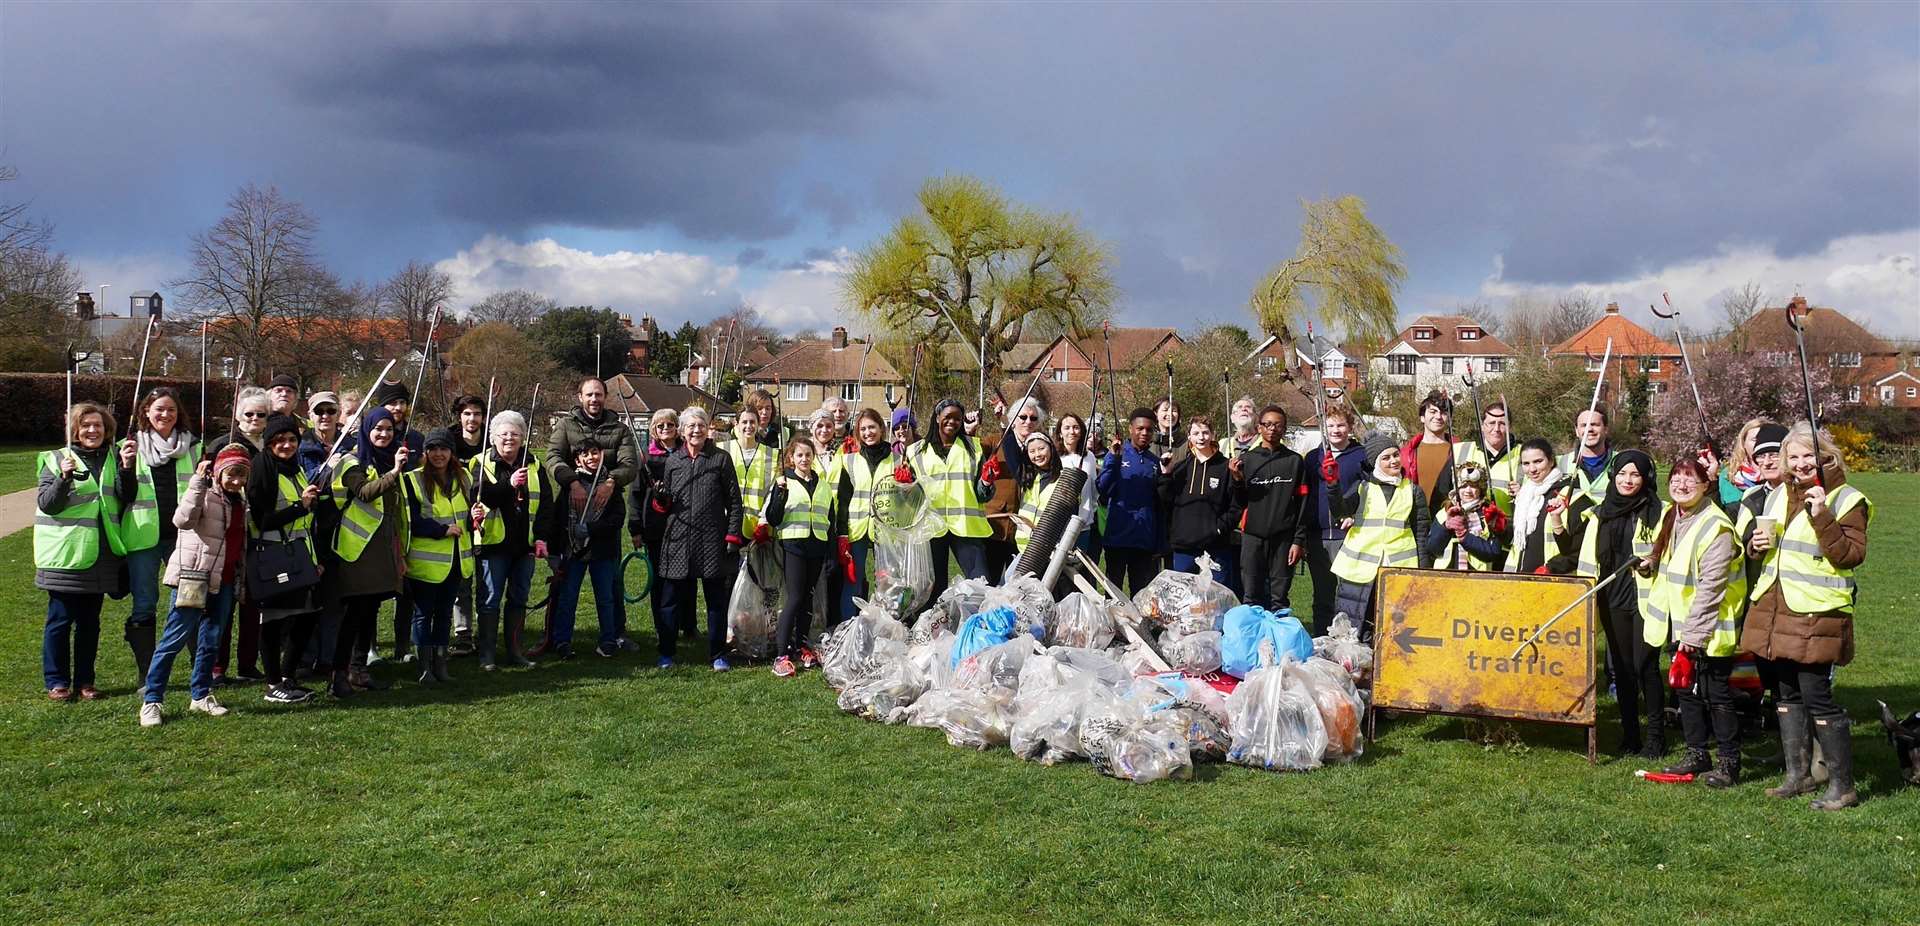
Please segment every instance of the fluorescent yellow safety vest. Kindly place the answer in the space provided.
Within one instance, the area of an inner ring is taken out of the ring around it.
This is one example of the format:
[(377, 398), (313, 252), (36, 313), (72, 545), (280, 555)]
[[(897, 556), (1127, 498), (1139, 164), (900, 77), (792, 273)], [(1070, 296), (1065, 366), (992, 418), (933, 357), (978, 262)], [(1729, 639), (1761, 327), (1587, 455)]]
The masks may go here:
[(438, 524), (450, 526), (457, 525), (464, 528), (453, 537), (427, 538), (412, 536), (407, 552), (408, 577), (430, 584), (438, 583), (448, 578), (456, 558), (460, 564), (462, 577), (472, 576), (472, 551), (469, 507), (459, 493), (448, 496), (427, 492), (422, 471), (417, 470), (406, 474), (407, 491), (426, 512), (427, 517)]
[[(1597, 534), (1599, 518), (1589, 514), (1577, 560), (1576, 574), (1595, 579), (1600, 578), (1597, 560)], [(1644, 558), (1650, 555), (1659, 529), (1659, 516), (1664, 515), (1665, 503), (1660, 502), (1653, 527), (1637, 526), (1631, 543), (1634, 557)], [(1638, 571), (1628, 567), (1636, 585), (1637, 600), (1641, 613), (1645, 615), (1653, 581), (1651, 577), (1642, 577)]]
[(890, 450), (888, 456), (878, 468), (870, 465), (865, 456), (858, 452), (841, 455), (836, 461), (837, 470), (832, 481), (838, 486), (840, 471), (848, 476), (852, 490), (847, 512), (849, 540), (855, 541), (864, 540), (871, 531), (874, 495), (881, 479), (892, 478), (892, 471), (899, 460)]
[(954, 536), (964, 538), (986, 538), (991, 532), (983, 505), (974, 492), (980, 464), (980, 448), (972, 438), (960, 436), (944, 457), (934, 451), (928, 440), (917, 441), (908, 451), (908, 457), (919, 479), (924, 482), (931, 512), (943, 522), (938, 536)]
[(1614, 452), (1610, 446), (1605, 458), (1606, 462), (1598, 476), (1589, 480), (1579, 462), (1579, 450), (1575, 449), (1559, 456), (1557, 465), (1560, 472), (1571, 477), (1575, 495), (1586, 495), (1596, 505), (1604, 501), (1608, 485), (1612, 477), (1611, 466)]
[(789, 477), (783, 479), (787, 494), (781, 523), (776, 534), (780, 540), (828, 539), (831, 510), (837, 488), (837, 481), (830, 481), (824, 474), (817, 478), (814, 491), (809, 492), (801, 480)]
[[(161, 533), (157, 498), (154, 481), (155, 475), (147, 462), (136, 454), (134, 469), (136, 480), (136, 497), (124, 513), (121, 529), (123, 544), (128, 551), (139, 551), (157, 547)], [(195, 443), (187, 454), (175, 460), (171, 471), (165, 478), (171, 478), (176, 484), (174, 497), (177, 503), (184, 496), (190, 485), (195, 465), (201, 454), (200, 444)]]
[(1332, 571), (1341, 578), (1354, 583), (1372, 583), (1382, 566), (1409, 567), (1418, 565), (1418, 544), (1412, 528), (1414, 483), (1402, 478), (1389, 501), (1382, 486), (1370, 481), (1364, 485), (1360, 515), (1346, 537), (1332, 564)]
[[(1460, 559), (1463, 551), (1460, 539), (1449, 539), (1434, 568), (1453, 570)], [(1507, 557), (1502, 557), (1493, 562), (1483, 562), (1470, 552), (1465, 552), (1466, 570), (1471, 572), (1488, 571), (1499, 571)], [(1484, 539), (1494, 539), (1492, 533), (1485, 526), (1485, 514), (1482, 513), (1482, 532), (1478, 535)], [(1484, 502), (1482, 508), (1483, 513), (1486, 507)]]
[[(385, 517), (383, 497), (375, 497), (371, 502), (363, 501), (348, 490), (344, 476), (356, 469), (363, 470), (369, 482), (379, 477), (377, 470), (371, 464), (362, 464), (357, 467), (343, 465), (336, 471), (331, 491), (336, 501), (342, 499), (347, 501), (333, 541), (333, 551), (343, 562), (357, 562)], [(410, 532), (400, 529), (399, 534), (404, 543)]]
[(740, 488), (743, 510), (742, 536), (751, 537), (760, 523), (770, 489), (777, 479), (777, 449), (763, 443), (748, 451), (737, 438), (721, 443), (721, 448), (731, 459)]
[[(541, 506), (543, 468), (529, 458), (527, 467), (528, 479), (526, 488), (527, 504), (527, 530), (526, 543), (530, 548), (535, 542), (534, 529), (535, 519)], [(492, 483), (495, 479), (494, 468), (489, 464), (500, 461), (494, 450), (490, 448), (468, 462), (469, 478), (476, 483)], [(506, 528), (504, 518), (489, 516), (484, 520), (478, 533), (477, 544), (481, 546), (493, 546), (504, 542)]]
[(1477, 441), (1464, 441), (1454, 445), (1453, 461), (1456, 467), (1471, 462), (1477, 463), (1487, 470), (1490, 494), (1494, 503), (1504, 512), (1510, 515), (1514, 512), (1514, 502), (1508, 484), (1523, 481), (1518, 465), (1519, 451), (1510, 445), (1497, 462), (1489, 462), (1485, 451)]
[[(1761, 571), (1751, 593), (1752, 600), (1757, 601), (1777, 580), (1780, 584), (1784, 603), (1795, 612), (1809, 614), (1836, 611), (1849, 614), (1853, 612), (1856, 587), (1852, 569), (1837, 569), (1822, 554), (1812, 519), (1803, 508), (1789, 513), (1786, 509), (1789, 491), (1773, 492), (1763, 516), (1787, 525), (1764, 559)], [(1828, 494), (1828, 507), (1836, 520), (1845, 516), (1859, 505), (1867, 504), (1867, 519), (1870, 524), (1874, 509), (1871, 500), (1851, 485), (1843, 485)]]
[(1702, 501), (1706, 510), (1697, 516), (1683, 537), (1672, 538), (1651, 582), (1651, 589), (1644, 609), (1643, 638), (1649, 645), (1662, 646), (1677, 639), (1679, 629), (1675, 624), (1687, 618), (1698, 590), (1699, 562), (1715, 535), (1724, 531), (1733, 543), (1736, 555), (1729, 565), (1728, 582), (1707, 647), (1707, 655), (1715, 657), (1733, 656), (1737, 649), (1740, 618), (1744, 610), (1747, 582), (1733, 523), (1711, 498)]
[(42, 451), (37, 458), (39, 468), (57, 475), (60, 469), (59, 458), (63, 454), (73, 458), (79, 470), (87, 472), (87, 478), (73, 480), (65, 506), (55, 513), (36, 509), (34, 521), (35, 565), (37, 569), (82, 570), (93, 567), (98, 555), (100, 534), (105, 533), (110, 551), (119, 556), (127, 553), (121, 533), (121, 513), (116, 484), (118, 460), (111, 453), (106, 457), (105, 474), (93, 472), (70, 447), (55, 451)]
[(1015, 541), (1018, 548), (1024, 551), (1033, 529), (1032, 525), (1037, 523), (1041, 514), (1049, 503), (1058, 484), (1058, 477), (1051, 475), (1042, 475), (1022, 493), (1022, 500), (1018, 511), (1021, 517), (1016, 523)]

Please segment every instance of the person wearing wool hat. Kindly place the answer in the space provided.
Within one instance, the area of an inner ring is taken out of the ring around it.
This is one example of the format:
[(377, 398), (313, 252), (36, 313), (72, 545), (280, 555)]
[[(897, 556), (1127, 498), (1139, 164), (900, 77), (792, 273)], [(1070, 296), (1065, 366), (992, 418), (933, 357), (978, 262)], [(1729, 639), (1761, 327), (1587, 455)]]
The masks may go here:
[(904, 455), (905, 449), (919, 439), (917, 419), (909, 408), (901, 407), (892, 413), (889, 430), (896, 454)]
[(1499, 571), (1504, 564), (1506, 539), (1511, 537), (1510, 521), (1492, 500), (1491, 481), (1487, 467), (1477, 461), (1469, 461), (1454, 467), (1453, 489), (1435, 504), (1433, 525), (1425, 539), (1425, 551), (1438, 569), (1466, 571)]
[[(193, 646), (189, 710), (217, 717), (229, 712), (213, 695), (213, 673), (223, 631), (244, 575), (240, 571), (246, 544), (246, 495), (251, 465), (249, 454), (239, 446), (228, 446), (211, 461), (200, 462), (172, 517), (178, 537), (162, 583), (175, 590), (170, 613), (145, 675), (145, 687), (139, 718), (141, 726), (157, 726), (163, 722), (162, 704), (175, 659), (182, 649)], [(197, 584), (199, 595), (191, 594)]]
[(1348, 531), (1331, 569), (1340, 580), (1335, 593), (1335, 609), (1359, 624), (1361, 642), (1371, 642), (1375, 623), (1374, 583), (1380, 567), (1427, 567), (1432, 565), (1416, 540), (1430, 533), (1430, 510), (1423, 491), (1403, 475), (1401, 448), (1388, 435), (1375, 431), (1362, 444), (1371, 470), (1368, 476), (1355, 484), (1340, 500), (1341, 527)]
[(451, 682), (447, 662), (453, 608), (459, 584), (472, 581), (472, 533), (475, 521), (483, 519), (486, 511), (473, 502), (469, 472), (454, 459), (457, 436), (451, 429), (437, 429), (424, 438), (425, 459), (419, 469), (409, 473), (406, 480), (412, 537), (407, 553), (407, 583), (413, 597), (412, 635), (423, 669), (419, 681), (424, 685)]
[[(315, 562), (313, 512), (322, 487), (309, 484), (296, 459), (300, 428), (298, 420), (282, 414), (269, 417), (262, 436), (263, 448), (254, 458), (247, 491), (247, 507), (257, 536), (264, 541), (290, 543), (304, 550), (309, 560)], [(269, 687), (264, 699), (276, 703), (302, 703), (313, 698), (313, 692), (296, 684), (295, 665), (305, 649), (319, 606), (312, 585), (260, 600), (260, 654)]]

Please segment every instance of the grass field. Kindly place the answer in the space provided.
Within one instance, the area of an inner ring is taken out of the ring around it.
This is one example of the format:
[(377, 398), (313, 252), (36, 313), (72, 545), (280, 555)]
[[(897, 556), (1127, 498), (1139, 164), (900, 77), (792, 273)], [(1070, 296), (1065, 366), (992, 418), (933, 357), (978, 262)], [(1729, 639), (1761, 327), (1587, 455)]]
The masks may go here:
[[(1520, 746), (1488, 749), (1463, 740), (1458, 720), (1394, 720), (1359, 763), (1295, 776), (1203, 765), (1199, 781), (1138, 786), (1099, 777), (1083, 764), (1049, 768), (949, 747), (936, 731), (878, 726), (840, 713), (817, 673), (783, 682), (759, 668), (717, 677), (702, 667), (655, 672), (650, 658), (596, 659), (484, 677), (465, 660), (451, 690), (402, 687), (339, 706), (269, 707), (251, 690), (228, 689), (229, 718), (184, 717), (184, 664), (162, 729), (137, 728), (133, 673), (117, 630), (126, 603), (109, 603), (100, 664), (109, 700), (62, 706), (45, 702), (35, 660), (45, 598), (31, 588), (29, 533), (0, 540), (0, 602), (12, 617), (0, 631), (0, 754), (1, 921), (9, 923), (432, 922), (1233, 923), (1514, 922), (1910, 923), (1920, 887), (1920, 789), (1899, 790), (1872, 699), (1920, 708), (1920, 584), (1906, 558), (1920, 540), (1920, 477), (1860, 477), (1879, 505), (1859, 616), (1859, 659), (1840, 673), (1837, 692), (1853, 713), (1863, 807), (1827, 816), (1761, 794), (1772, 780), (1753, 777), (1731, 792), (1636, 782), (1633, 759), (1586, 765), (1581, 734), (1541, 729)], [(651, 628), (642, 605), (631, 624)]]
[(38, 477), (35, 468), (36, 455), (43, 447), (20, 445), (0, 445), (0, 494), (9, 493), (36, 486)]

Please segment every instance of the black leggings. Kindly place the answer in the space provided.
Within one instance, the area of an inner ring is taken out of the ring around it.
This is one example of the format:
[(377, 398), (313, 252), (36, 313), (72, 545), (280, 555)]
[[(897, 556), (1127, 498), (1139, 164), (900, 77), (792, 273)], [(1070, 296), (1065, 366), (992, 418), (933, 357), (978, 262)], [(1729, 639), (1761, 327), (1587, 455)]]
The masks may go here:
[(1845, 717), (1846, 713), (1833, 698), (1831, 678), (1833, 666), (1829, 663), (1801, 663), (1788, 660), (1775, 660), (1773, 664), (1780, 687), (1780, 705), (1803, 704), (1814, 719), (1832, 719)]
[(1694, 656), (1695, 680), (1693, 687), (1678, 692), (1683, 733), (1687, 746), (1692, 749), (1706, 750), (1710, 735), (1716, 741), (1723, 758), (1738, 757), (1741, 744), (1741, 731), (1730, 681), (1734, 663), (1734, 657)]
[(340, 605), (343, 611), (335, 641), (333, 666), (336, 671), (347, 669), (353, 657), (365, 651), (372, 643), (376, 632), (378, 615), (381, 605), (391, 595), (376, 594), (347, 597)]
[[(827, 556), (803, 554), (783, 545), (782, 562), (784, 573), (784, 602), (777, 624), (775, 641), (777, 654), (797, 658), (801, 646), (806, 644), (811, 628), (812, 605), (816, 587), (824, 569), (833, 559)], [(837, 595), (830, 595), (828, 600), (837, 602)], [(829, 582), (829, 586), (837, 587), (837, 583)]]
[(260, 651), (264, 672), (270, 683), (289, 684), (294, 683), (299, 657), (303, 653), (317, 615), (314, 611), (262, 622)]
[(1158, 573), (1160, 566), (1160, 556), (1156, 551), (1123, 547), (1107, 546), (1104, 551), (1104, 571), (1111, 582), (1117, 587), (1124, 587), (1129, 594), (1134, 594), (1147, 586)]
[(1659, 650), (1644, 641), (1642, 621), (1637, 609), (1614, 608), (1597, 594), (1594, 599), (1600, 610), (1600, 621), (1606, 637), (1607, 657), (1613, 680), (1624, 735), (1630, 740), (1640, 739), (1640, 715), (1643, 707), (1648, 725), (1656, 730), (1664, 730), (1665, 686), (1659, 670)]

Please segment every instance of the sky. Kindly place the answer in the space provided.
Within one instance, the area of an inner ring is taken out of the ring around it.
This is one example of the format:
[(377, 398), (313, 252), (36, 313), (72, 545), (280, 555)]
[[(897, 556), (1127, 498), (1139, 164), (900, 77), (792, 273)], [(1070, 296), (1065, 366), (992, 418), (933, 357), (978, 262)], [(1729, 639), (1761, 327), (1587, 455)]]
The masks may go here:
[(377, 281), (417, 258), (449, 272), (463, 307), (498, 289), (524, 288), (678, 325), (749, 302), (785, 331), (864, 325), (843, 307), (838, 283), (851, 258), (914, 208), (914, 192), (930, 176), (971, 174), (1036, 210), (1070, 213), (1112, 251), (1119, 320), (1131, 324), (1253, 323), (1246, 301), (1260, 275), (1295, 250), (1303, 200), (1354, 194), (1404, 254), (1409, 276), (1398, 297), (1401, 319), (1525, 293), (1586, 289), (1642, 318), (1664, 290), (1698, 327), (1711, 327), (1722, 295), (1753, 280), (1777, 306), (1797, 291), (1892, 336), (1920, 337), (1920, 4), (723, 4), (37, 4), (0, 2), (0, 160), (20, 173), (0, 194), (55, 226), (57, 246), (112, 300), (184, 273), (190, 235), (213, 224), (242, 184), (272, 185), (316, 216), (320, 255), (344, 279)]

